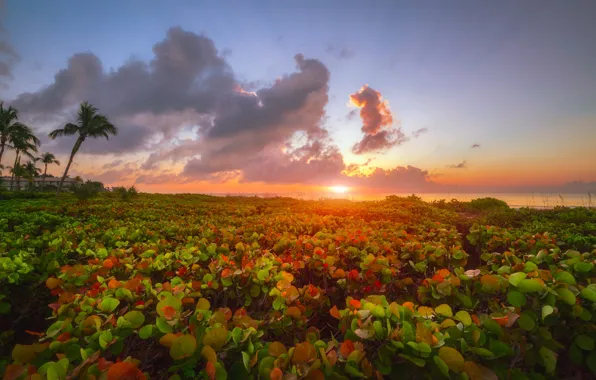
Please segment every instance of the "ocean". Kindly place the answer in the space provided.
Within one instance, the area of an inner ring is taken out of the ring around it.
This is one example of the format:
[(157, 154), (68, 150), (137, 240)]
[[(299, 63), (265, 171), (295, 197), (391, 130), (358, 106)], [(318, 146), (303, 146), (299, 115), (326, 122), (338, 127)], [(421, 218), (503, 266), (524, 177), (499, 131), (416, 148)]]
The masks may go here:
[[(520, 208), (525, 207), (545, 209), (553, 208), (557, 206), (574, 207), (596, 207), (596, 194), (566, 193), (453, 193), (420, 193), (415, 195), (428, 202), (444, 199), (448, 201), (454, 199), (461, 201), (468, 201), (479, 198), (490, 197), (505, 201), (511, 208)], [(245, 196), (274, 197), (278, 196), (309, 200), (324, 199), (346, 199), (355, 201), (370, 200), (380, 200), (389, 195), (394, 195), (406, 197), (413, 194), (387, 193), (361, 194), (348, 192), (341, 194), (329, 192), (323, 193), (242, 193), (244, 194), (230, 193), (226, 194), (220, 193), (210, 195), (223, 196)]]

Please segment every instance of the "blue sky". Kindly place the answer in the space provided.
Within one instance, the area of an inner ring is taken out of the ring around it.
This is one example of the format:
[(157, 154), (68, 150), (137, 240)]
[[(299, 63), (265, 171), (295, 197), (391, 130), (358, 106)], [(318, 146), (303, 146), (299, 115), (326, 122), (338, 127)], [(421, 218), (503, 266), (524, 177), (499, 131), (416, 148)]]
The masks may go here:
[[(585, 159), (596, 159), (589, 141), (596, 141), (596, 43), (596, 2), (590, 1), (359, 1), (257, 1), (228, 2), (188, 1), (61, 1), (5, 0), (4, 26), (21, 59), (13, 68), (14, 77), (1, 98), (11, 99), (26, 91), (33, 92), (53, 82), (54, 73), (65, 67), (69, 56), (87, 50), (100, 58), (105, 69), (117, 68), (132, 58), (148, 61), (153, 57), (152, 46), (163, 38), (170, 27), (179, 26), (185, 30), (210, 37), (240, 80), (256, 83), (257, 87), (271, 85), (276, 78), (295, 71), (294, 55), (298, 53), (321, 61), (330, 71), (326, 126), (347, 163), (361, 163), (374, 156), (376, 166), (388, 169), (396, 165), (415, 165), (454, 182), (472, 183), (486, 172), (513, 173), (521, 180), (534, 172), (538, 182), (550, 175), (558, 181), (596, 180), (596, 165), (586, 164)], [(428, 128), (428, 132), (379, 155), (355, 156), (350, 147), (362, 137), (360, 118), (347, 119), (349, 96), (365, 84), (380, 92), (407, 136), (419, 128)], [(465, 160), (468, 166), (465, 171), (445, 167)], [(469, 149), (474, 142), (482, 146), (478, 149)]]

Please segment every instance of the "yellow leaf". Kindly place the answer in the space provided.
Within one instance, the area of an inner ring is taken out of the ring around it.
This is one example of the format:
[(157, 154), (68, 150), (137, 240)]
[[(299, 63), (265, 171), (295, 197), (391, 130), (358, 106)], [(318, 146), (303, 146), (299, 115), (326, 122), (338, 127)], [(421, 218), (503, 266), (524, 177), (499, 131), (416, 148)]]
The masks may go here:
[(268, 347), (268, 354), (276, 358), (283, 354), (287, 353), (286, 347), (280, 342), (276, 341), (273, 341)]
[(434, 312), (432, 308), (424, 306), (420, 306), (418, 309), (418, 313), (423, 317), (427, 319), (432, 318), (434, 314)]
[(212, 347), (208, 346), (204, 346), (202, 350), (201, 351), (201, 356), (207, 360), (207, 361), (213, 363), (214, 365), (217, 361), (217, 356), (215, 351)]
[(160, 338), (159, 343), (164, 346), (169, 348), (173, 345), (171, 344), (179, 337), (175, 334), (171, 333), (167, 333), (167, 334)]
[(210, 306), (210, 302), (206, 299), (204, 298), (200, 298), (197, 303), (196, 308), (198, 310), (210, 310), (211, 304)]
[(218, 351), (224, 346), (227, 341), (228, 336), (228, 332), (227, 328), (222, 326), (223, 327), (215, 327), (208, 330), (203, 339), (203, 344), (208, 345)]
[(439, 350), (439, 356), (447, 365), (452, 372), (458, 373), (464, 370), (464, 359), (460, 352), (453, 348), (445, 346), (442, 346)]
[(432, 330), (428, 327), (422, 322), (417, 322), (416, 327), (416, 341), (419, 343), (428, 343), (426, 344), (432, 345)]

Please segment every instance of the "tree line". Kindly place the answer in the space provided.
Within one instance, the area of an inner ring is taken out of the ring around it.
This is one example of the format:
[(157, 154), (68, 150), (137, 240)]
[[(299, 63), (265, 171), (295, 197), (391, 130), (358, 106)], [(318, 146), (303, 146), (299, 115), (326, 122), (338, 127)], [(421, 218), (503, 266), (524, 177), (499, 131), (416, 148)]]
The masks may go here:
[[(4, 108), (4, 102), (0, 102), (0, 174), (4, 168), (11, 172), (11, 190), (15, 181), (19, 189), (21, 177), (31, 178), (37, 176), (42, 170), (36, 166), (38, 162), (44, 165), (41, 189), (44, 189), (48, 166), (53, 164), (60, 165), (54, 154), (47, 152), (37, 157), (35, 155), (41, 145), (40, 139), (36, 137), (32, 129), (20, 121), (18, 110), (11, 106)], [(105, 116), (100, 114), (98, 109), (87, 102), (82, 102), (79, 108), (76, 120), (65, 124), (62, 128), (56, 129), (49, 133), (48, 137), (53, 140), (60, 137), (78, 135), (77, 139), (71, 151), (68, 161), (56, 192), (57, 196), (61, 192), (63, 185), (76, 154), (85, 140), (89, 138), (96, 138), (113, 136), (117, 135), (118, 130)], [(8, 149), (16, 151), (13, 165), (5, 167), (1, 164), (4, 153)], [(24, 156), (30, 158), (25, 164), (21, 164), (21, 160)]]

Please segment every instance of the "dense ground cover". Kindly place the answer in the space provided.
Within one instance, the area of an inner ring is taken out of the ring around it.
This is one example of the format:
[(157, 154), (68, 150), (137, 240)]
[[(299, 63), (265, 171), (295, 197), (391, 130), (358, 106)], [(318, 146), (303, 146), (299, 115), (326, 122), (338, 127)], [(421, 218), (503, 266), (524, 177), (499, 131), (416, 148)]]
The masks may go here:
[(0, 277), (1, 371), (6, 379), (139, 379), (144, 378), (263, 379), (382, 378), (525, 379), (593, 377), (596, 372), (596, 211), (587, 209), (511, 210), (495, 201), (425, 203), (416, 198), (391, 197), (379, 202), (301, 201), (291, 199), (221, 198), (193, 195), (139, 195), (124, 202), (114, 194), (105, 194), (82, 203), (73, 197), (0, 200)]

